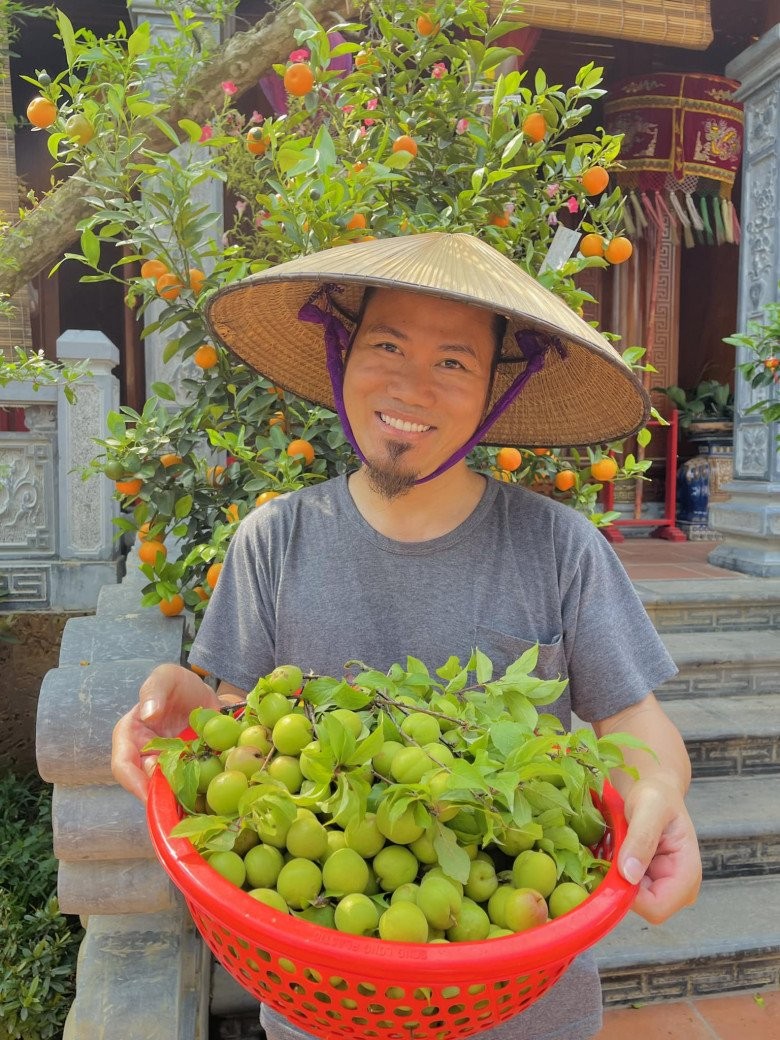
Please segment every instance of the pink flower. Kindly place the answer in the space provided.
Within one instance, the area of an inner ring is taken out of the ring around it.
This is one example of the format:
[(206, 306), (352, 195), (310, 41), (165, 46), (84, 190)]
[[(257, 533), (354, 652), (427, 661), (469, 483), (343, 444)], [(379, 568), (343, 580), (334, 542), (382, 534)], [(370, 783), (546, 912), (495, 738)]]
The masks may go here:
[(254, 110), (251, 116), (248, 121), (248, 123), (253, 125), (260, 124), (264, 121), (264, 115), (256, 110)]
[(573, 214), (579, 212), (579, 202), (575, 196), (570, 196), (566, 202), (566, 206), (569, 212)]
[(548, 185), (544, 190), (548, 198), (553, 198), (558, 192), (561, 186), (557, 183)]
[(557, 226), (558, 222), (557, 217), (555, 213), (550, 213), (547, 218), (548, 225), (553, 226)]
[(342, 112), (347, 115), (353, 113), (355, 106), (352, 104), (347, 104), (342, 107)]
[(235, 208), (239, 216), (242, 216), (245, 210), (248, 202), (244, 199), (238, 198), (235, 204)]
[(461, 118), (457, 123), (455, 129), (456, 134), (461, 135), (467, 132), (469, 127), (469, 120), (465, 118)]
[(361, 126), (359, 129), (359, 134), (360, 136), (364, 136), (366, 135), (368, 131), (366, 126)]
[(310, 57), (310, 52), (305, 48), (301, 48), (292, 51), (289, 56), (289, 61), (293, 63), (304, 62), (308, 61)]
[(201, 130), (201, 134), (198, 140), (200, 144), (201, 143), (205, 143), (213, 137), (213, 129), (211, 125), (205, 124)]
[(230, 81), (225, 81), (220, 84), (225, 94), (229, 96), (235, 95), (238, 91), (238, 89), (234, 82)]
[(367, 118), (363, 120), (363, 122), (365, 127), (371, 126), (375, 124), (376, 120), (372, 118)]
[(367, 110), (375, 110), (378, 105), (378, 98), (372, 98), (367, 101), (365, 106)]
[(440, 79), (444, 77), (447, 73), (447, 66), (442, 62), (436, 62), (432, 68), (432, 76), (436, 79)]

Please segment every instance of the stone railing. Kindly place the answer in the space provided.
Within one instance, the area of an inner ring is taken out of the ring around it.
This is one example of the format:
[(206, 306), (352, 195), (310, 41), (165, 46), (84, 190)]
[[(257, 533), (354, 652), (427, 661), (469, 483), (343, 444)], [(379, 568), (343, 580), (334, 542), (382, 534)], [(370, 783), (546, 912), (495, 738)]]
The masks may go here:
[(64, 1040), (208, 1040), (210, 958), (185, 906), (158, 863), (148, 835), (143, 806), (113, 781), (110, 764), (112, 730), (117, 720), (137, 701), (140, 683), (158, 663), (182, 660), (184, 619), (163, 619), (157, 610), (140, 608), (140, 589), (145, 582), (132, 549), (124, 581), (101, 589), (94, 616), (71, 618), (64, 628), (58, 666), (46, 673), (39, 695), (36, 734), (37, 766), (43, 779), (54, 785), (52, 811), (54, 852), (59, 862), (58, 893), (62, 912), (82, 916), (87, 931), (79, 952), (76, 996), (65, 1027)]
[(105, 437), (107, 412), (118, 407), (118, 382), (112, 371), (120, 359), (117, 349), (101, 332), (68, 330), (57, 341), (58, 359), (72, 364), (84, 359), (91, 374), (76, 383), (76, 402), (69, 404), (61, 386), (45, 385), (35, 390), (31, 383), (12, 383), (0, 390), (0, 407), (24, 409), (26, 432), (0, 432), (0, 611), (67, 609), (71, 611), (94, 609), (101, 586), (117, 581), (121, 555), (112, 518), (118, 513), (110, 481), (97, 477), (84, 482), (80, 473), (96, 453), (95, 438)]

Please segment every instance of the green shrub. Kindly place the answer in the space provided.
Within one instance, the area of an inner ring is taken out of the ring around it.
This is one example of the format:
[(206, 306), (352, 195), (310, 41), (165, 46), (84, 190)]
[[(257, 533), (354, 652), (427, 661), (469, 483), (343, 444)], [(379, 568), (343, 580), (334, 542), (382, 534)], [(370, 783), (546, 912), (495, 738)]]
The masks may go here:
[(60, 913), (56, 895), (57, 860), (53, 856), (51, 826), (51, 791), (35, 776), (18, 777), (11, 774), (0, 777), (0, 1040), (51, 1040), (60, 1036), (75, 990), (76, 955), (82, 932), (79, 922)]

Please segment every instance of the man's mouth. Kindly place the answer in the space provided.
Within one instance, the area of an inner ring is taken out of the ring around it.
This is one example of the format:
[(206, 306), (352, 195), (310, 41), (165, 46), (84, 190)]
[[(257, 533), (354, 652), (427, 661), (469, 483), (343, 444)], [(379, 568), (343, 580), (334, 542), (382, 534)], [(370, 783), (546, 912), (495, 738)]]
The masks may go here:
[(378, 413), (380, 419), (383, 423), (391, 428), (404, 433), (423, 433), (432, 429), (432, 426), (400, 420), (385, 413)]

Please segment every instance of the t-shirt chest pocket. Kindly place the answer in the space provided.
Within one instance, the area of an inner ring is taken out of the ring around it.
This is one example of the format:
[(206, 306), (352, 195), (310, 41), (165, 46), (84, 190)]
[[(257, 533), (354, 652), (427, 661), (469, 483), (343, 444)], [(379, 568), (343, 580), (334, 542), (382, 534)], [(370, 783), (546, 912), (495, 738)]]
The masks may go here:
[[(492, 661), (494, 668), (494, 675), (498, 676), (504, 673), (510, 665), (536, 644), (536, 640), (526, 640), (479, 624), (476, 628), (476, 647)], [(539, 643), (539, 654), (534, 674), (543, 679), (567, 679), (567, 667), (563, 639), (559, 634), (552, 643)]]

